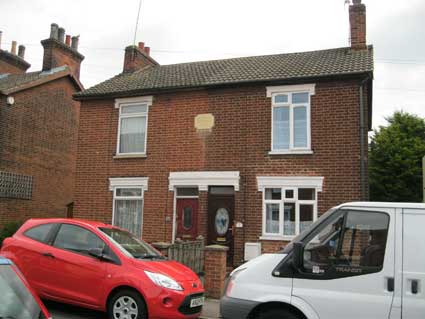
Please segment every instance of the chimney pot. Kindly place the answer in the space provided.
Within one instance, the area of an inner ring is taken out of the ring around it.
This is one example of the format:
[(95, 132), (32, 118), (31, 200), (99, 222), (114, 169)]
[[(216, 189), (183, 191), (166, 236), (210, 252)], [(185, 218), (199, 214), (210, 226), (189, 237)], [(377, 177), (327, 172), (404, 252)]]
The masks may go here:
[(72, 39), (72, 43), (71, 45), (72, 49), (73, 49), (77, 51), (78, 51), (79, 40), (79, 36), (73, 36)]
[(54, 39), (58, 39), (58, 25), (56, 23), (52, 23), (51, 25), (50, 38)]
[(23, 59), (24, 59), (25, 55), (25, 46), (23, 45), (19, 45), (18, 52), (18, 56)]
[(71, 36), (70, 35), (66, 35), (66, 39), (65, 43), (67, 46), (71, 46)]
[(138, 45), (139, 49), (144, 50), (145, 44), (144, 42), (139, 42)]
[(146, 54), (146, 55), (150, 56), (150, 47), (146, 46), (144, 49), (144, 50)]
[(16, 41), (12, 41), (11, 52), (12, 54), (16, 55), (16, 51), (17, 43)]
[(58, 30), (58, 40), (63, 43), (65, 38), (65, 29), (61, 27)]

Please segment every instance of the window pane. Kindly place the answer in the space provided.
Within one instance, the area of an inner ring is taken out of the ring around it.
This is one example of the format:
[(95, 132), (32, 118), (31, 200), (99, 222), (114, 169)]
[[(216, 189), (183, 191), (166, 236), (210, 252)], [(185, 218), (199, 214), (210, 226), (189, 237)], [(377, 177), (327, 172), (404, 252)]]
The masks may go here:
[(289, 149), (290, 124), (289, 123), (289, 107), (274, 107), (273, 110), (273, 150), (282, 150)]
[(293, 199), (294, 197), (294, 190), (285, 190), (285, 198), (288, 199)]
[(216, 186), (218, 187), (210, 187), (209, 192), (210, 194), (219, 195), (233, 195), (234, 193), (234, 187), (220, 186)]
[(130, 118), (121, 118), (120, 137), (120, 153), (145, 153), (145, 145), (146, 123), (146, 117), (134, 117)]
[(274, 189), (269, 188), (267, 190), (266, 188), (265, 199), (268, 200), (280, 200), (281, 198), (281, 189), (279, 188), (272, 188)]
[(303, 93), (293, 93), (292, 96), (292, 103), (296, 104), (297, 103), (309, 103), (309, 93), (305, 92)]
[(192, 215), (193, 217), (192, 211), (192, 207), (188, 206), (183, 209), (183, 228), (187, 230), (191, 229), (192, 227)]
[(140, 188), (118, 188), (116, 191), (116, 196), (124, 197), (127, 196), (138, 196), (138, 197), (142, 196), (142, 189)]
[(93, 248), (99, 248), (104, 249), (105, 244), (102, 240), (93, 233), (81, 227), (76, 226), (67, 224), (62, 224), (55, 240), (54, 245), (55, 247), (68, 250), (74, 252), (78, 253), (82, 253), (88, 255), (88, 251)]
[(307, 228), (313, 223), (313, 218), (314, 206), (312, 205), (300, 205), (300, 232), (302, 232)]
[(177, 188), (177, 196), (198, 196), (198, 188)]
[(134, 105), (122, 106), (121, 109), (121, 114), (127, 114), (142, 113), (146, 113), (147, 111), (147, 105), (143, 104), (139, 105)]
[(315, 200), (315, 189), (313, 188), (300, 188), (298, 191), (298, 199), (301, 200)]
[(46, 224), (38, 226), (32, 228), (25, 232), (25, 236), (26, 236), (34, 240), (45, 243), (47, 239), (47, 236), (53, 225), (54, 224)]
[(287, 236), (291, 236), (296, 234), (295, 229), (295, 203), (285, 203), (284, 206), (284, 235)]
[(342, 247), (342, 258), (339, 259), (339, 264), (347, 264), (351, 266), (382, 267), (384, 259), (389, 218), (386, 214), (354, 211), (350, 211), (347, 216), (347, 221), (344, 231)]
[(266, 233), (279, 234), (279, 209), (280, 205), (278, 204), (267, 204), (266, 207)]
[(279, 94), (281, 95), (276, 95), (274, 98), (274, 102), (277, 103), (288, 103), (288, 95), (287, 95)]
[(115, 200), (114, 225), (127, 230), (134, 235), (141, 238), (142, 218), (142, 200)]
[(293, 113), (294, 111), (294, 147), (307, 147), (307, 108), (303, 106), (304, 107), (298, 107), (294, 108)]

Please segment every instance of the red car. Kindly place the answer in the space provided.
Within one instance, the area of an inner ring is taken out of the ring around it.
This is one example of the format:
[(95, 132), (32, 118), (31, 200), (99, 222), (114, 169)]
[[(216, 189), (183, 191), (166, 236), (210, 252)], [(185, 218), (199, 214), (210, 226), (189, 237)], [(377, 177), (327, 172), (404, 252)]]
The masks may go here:
[(204, 290), (200, 279), (192, 270), (177, 262), (168, 260), (152, 247), (128, 232), (110, 225), (97, 222), (69, 219), (32, 219), (25, 223), (12, 238), (8, 238), (4, 241), (1, 253), (15, 263), (23, 273), (37, 294), (42, 298), (107, 312), (110, 319), (197, 318), (200, 314), (204, 300)]
[(45, 319), (50, 318), (50, 315), (36, 294), (32, 290), (20, 271), (15, 266), (11, 261), (0, 256), (0, 318), (7, 318), (12, 319), (16, 318), (23, 319)]

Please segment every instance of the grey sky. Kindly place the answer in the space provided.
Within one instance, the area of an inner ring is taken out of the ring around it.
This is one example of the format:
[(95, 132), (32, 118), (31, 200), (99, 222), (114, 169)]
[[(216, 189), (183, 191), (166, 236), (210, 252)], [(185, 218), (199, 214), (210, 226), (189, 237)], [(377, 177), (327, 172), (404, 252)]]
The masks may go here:
[[(142, 12), (136, 41), (144, 41), (153, 49), (151, 54), (159, 63), (164, 64), (232, 57), (303, 51), (348, 46), (348, 10), (342, 0), (143, 0)], [(26, 58), (32, 65), (31, 70), (41, 69), (42, 55), (40, 40), (48, 37), (51, 22), (56, 22), (72, 35), (80, 34), (80, 52), (86, 56), (82, 66), (81, 79), (85, 86), (89, 87), (122, 71), (124, 47), (133, 43), (135, 22), (139, 0), (0, 0), (0, 28), (3, 32), (3, 49), (9, 49), (11, 41), (15, 40), (27, 46)], [(384, 117), (399, 108), (425, 117), (425, 2), (421, 0), (363, 0), (367, 7), (368, 31), (368, 42), (375, 45), (374, 117), (373, 122), (374, 128), (385, 123)]]

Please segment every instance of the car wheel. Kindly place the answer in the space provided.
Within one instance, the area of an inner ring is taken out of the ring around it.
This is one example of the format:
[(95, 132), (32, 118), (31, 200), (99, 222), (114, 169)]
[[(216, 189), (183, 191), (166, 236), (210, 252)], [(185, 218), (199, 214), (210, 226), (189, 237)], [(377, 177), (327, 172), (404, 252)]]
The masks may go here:
[(109, 300), (108, 307), (108, 319), (147, 319), (147, 311), (145, 303), (140, 294), (134, 291), (130, 290), (122, 290), (117, 293)]
[(291, 312), (284, 309), (275, 308), (269, 309), (267, 310), (263, 308), (264, 309), (260, 310), (255, 318), (258, 319), (300, 319), (298, 316)]

